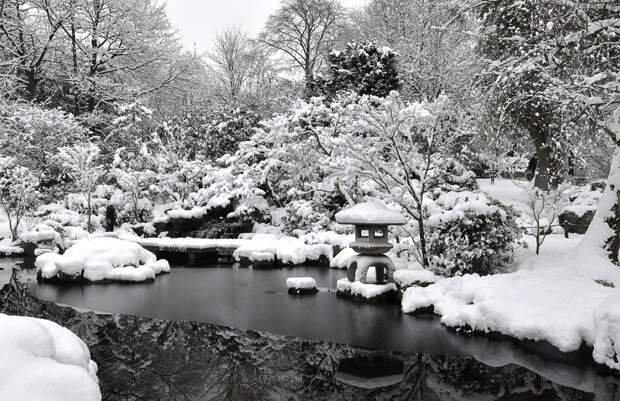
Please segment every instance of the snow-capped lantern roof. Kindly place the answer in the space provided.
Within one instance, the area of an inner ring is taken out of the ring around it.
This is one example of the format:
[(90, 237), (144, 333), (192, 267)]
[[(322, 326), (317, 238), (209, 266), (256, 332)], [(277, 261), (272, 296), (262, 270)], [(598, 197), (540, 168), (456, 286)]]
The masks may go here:
[(376, 201), (367, 201), (336, 213), (335, 217), (336, 221), (340, 224), (367, 225), (402, 225), (406, 223), (406, 219), (399, 213), (391, 210), (381, 203)]

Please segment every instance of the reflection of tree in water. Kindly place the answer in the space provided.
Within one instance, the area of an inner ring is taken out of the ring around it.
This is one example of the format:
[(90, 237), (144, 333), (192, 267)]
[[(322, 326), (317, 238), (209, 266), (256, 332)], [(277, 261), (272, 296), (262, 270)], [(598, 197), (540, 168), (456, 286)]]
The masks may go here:
[(227, 362), (222, 361), (220, 367), (221, 375), (215, 375), (216, 380), (207, 387), (210, 387), (208, 396), (205, 399), (216, 401), (224, 401), (243, 400), (254, 401), (263, 400), (268, 398), (265, 388), (267, 383), (265, 378), (257, 367), (230, 358)]
[[(149, 400), (194, 401), (290, 399), (301, 400), (368, 400), (481, 401), (592, 400), (593, 395), (554, 383), (524, 368), (513, 365), (490, 367), (471, 358), (420, 354), (416, 355), (393, 353), (391, 357), (404, 360), (405, 378), (400, 384), (374, 390), (362, 389), (337, 382), (335, 378), (339, 360), (354, 356), (354, 350), (348, 346), (231, 329), (193, 322), (175, 322), (121, 315), (97, 315), (93, 313), (80, 313), (72, 309), (37, 300), (17, 289), (7, 287), (0, 291), (0, 312), (44, 318), (55, 321), (72, 330), (88, 344), (93, 359), (98, 363), (100, 384), (105, 401)], [(606, 396), (618, 392), (617, 384), (602, 383), (602, 399), (612, 399)]]
[(406, 359), (405, 378), (401, 384), (383, 394), (375, 399), (385, 400), (401, 397), (408, 400), (425, 401), (534, 401), (569, 401), (576, 400), (585, 401), (593, 399), (593, 395), (577, 390), (556, 384), (524, 368), (514, 365), (508, 365), (501, 367), (493, 367), (480, 363), (472, 358), (419, 354)]

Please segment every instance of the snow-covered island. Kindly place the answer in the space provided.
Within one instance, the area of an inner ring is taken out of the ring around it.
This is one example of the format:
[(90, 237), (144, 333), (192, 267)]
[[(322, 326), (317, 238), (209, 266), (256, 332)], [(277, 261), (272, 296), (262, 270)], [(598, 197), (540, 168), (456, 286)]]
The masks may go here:
[(54, 253), (45, 253), (37, 257), (35, 264), (38, 276), (41, 280), (48, 281), (56, 280), (61, 281), (87, 281), (91, 282), (108, 281), (116, 281), (139, 282), (155, 280), (156, 275), (170, 272), (170, 266), (165, 259), (157, 259), (155, 255), (136, 243), (113, 238), (89, 238), (78, 241), (62, 255)]

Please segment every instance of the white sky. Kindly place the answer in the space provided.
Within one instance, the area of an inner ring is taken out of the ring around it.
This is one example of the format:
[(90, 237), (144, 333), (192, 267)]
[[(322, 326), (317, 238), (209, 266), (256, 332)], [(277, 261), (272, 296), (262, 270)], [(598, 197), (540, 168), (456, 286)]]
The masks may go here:
[[(179, 31), (184, 46), (191, 50), (195, 44), (199, 53), (209, 50), (213, 41), (215, 34), (225, 28), (232, 25), (241, 25), (251, 36), (255, 36), (262, 28), (267, 19), (278, 7), (280, 0), (167, 0), (168, 15), (171, 22)], [(357, 6), (365, 4), (368, 0), (341, 0), (342, 4), (347, 7)]]

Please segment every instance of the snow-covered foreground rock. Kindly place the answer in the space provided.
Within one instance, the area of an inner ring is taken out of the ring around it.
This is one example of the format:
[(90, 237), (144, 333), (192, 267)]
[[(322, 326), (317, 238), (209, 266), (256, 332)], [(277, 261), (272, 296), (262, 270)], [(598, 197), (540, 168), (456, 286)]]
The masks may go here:
[(72, 332), (51, 321), (27, 317), (0, 314), (0, 400), (23, 401), (98, 401), (102, 398), (98, 384), (96, 363), (90, 359), (90, 353), (85, 343)]
[(521, 255), (515, 272), (486, 276), (470, 275), (443, 279), (427, 287), (413, 287), (406, 290), (402, 302), (402, 311), (408, 313), (432, 306), (445, 325), (453, 327), (466, 327), (485, 332), (498, 332), (520, 339), (545, 340), (565, 352), (578, 349), (582, 341), (594, 348), (593, 356), (596, 361), (615, 369), (620, 369), (618, 358), (620, 351), (620, 268), (610, 263), (598, 250), (578, 245), (579, 239), (566, 240), (556, 236), (548, 239), (544, 254), (538, 257)]
[(157, 260), (155, 255), (138, 244), (134, 242), (111, 238), (100, 237), (79, 240), (62, 255), (51, 253), (46, 253), (38, 256), (35, 262), (37, 273), (42, 279), (80, 280), (95, 281), (109, 280), (116, 281), (130, 281), (135, 282), (153, 280), (157, 274), (171, 271), (167, 261), (163, 259)]

